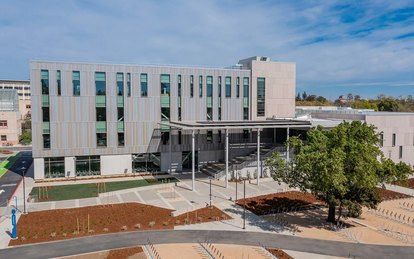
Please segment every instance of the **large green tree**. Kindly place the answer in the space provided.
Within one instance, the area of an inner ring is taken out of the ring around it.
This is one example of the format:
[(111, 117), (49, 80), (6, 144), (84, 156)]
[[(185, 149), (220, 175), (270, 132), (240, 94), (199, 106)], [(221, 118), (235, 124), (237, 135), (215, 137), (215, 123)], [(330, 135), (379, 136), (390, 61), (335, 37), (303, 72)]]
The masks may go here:
[[(329, 131), (320, 127), (308, 131), (307, 138), (305, 142), (296, 137), (290, 138), (287, 144), (292, 149), (294, 154), (290, 161), (286, 161), (281, 155), (276, 152), (266, 160), (266, 165), (270, 170), (274, 179), (279, 182), (284, 182), (305, 192), (310, 192), (327, 203), (328, 207), (328, 222), (339, 220), (346, 208), (348, 216), (355, 217), (360, 216), (362, 205), (373, 209), (380, 201), (376, 188), (379, 184), (399, 180), (406, 180), (411, 170), (410, 166), (401, 162), (397, 164), (385, 157), (379, 148), (380, 136), (376, 131), (376, 127), (357, 121), (352, 122), (344, 122)], [(338, 219), (334, 218), (338, 208)]]

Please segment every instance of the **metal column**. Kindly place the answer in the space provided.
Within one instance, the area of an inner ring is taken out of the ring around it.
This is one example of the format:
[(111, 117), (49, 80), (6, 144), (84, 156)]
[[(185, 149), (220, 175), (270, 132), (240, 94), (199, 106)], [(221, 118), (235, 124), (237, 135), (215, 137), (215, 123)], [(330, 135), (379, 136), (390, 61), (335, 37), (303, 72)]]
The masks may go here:
[[(288, 142), (287, 145), (286, 160), (288, 161), (290, 160), (290, 156), (289, 154), (290, 152), (290, 148)], [(286, 141), (289, 141), (289, 138), (290, 130), (288, 126), (287, 131), (287, 136)]]
[(192, 132), (192, 191), (195, 191), (195, 133), (193, 129)]
[(225, 146), (226, 144), (225, 153), (225, 169), (226, 173), (225, 178), (225, 187), (228, 188), (228, 160), (229, 146), (228, 133), (228, 129), (226, 129), (225, 132), (226, 137), (225, 144), (226, 142)]
[(259, 185), (260, 169), (260, 129), (258, 129), (257, 132), (257, 185)]

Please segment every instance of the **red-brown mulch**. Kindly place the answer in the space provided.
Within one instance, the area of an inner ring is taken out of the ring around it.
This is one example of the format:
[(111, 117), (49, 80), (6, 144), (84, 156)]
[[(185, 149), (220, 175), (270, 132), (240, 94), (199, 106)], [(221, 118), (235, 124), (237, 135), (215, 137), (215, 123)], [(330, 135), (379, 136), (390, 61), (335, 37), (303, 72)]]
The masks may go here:
[[(25, 215), (21, 215), (17, 226), (19, 239), (10, 241), (9, 245), (16, 245), (66, 239), (78, 237), (126, 231), (174, 229), (174, 225), (189, 224), (199, 222), (206, 222), (232, 218), (214, 206), (210, 208), (202, 208), (188, 213), (188, 220), (187, 213), (175, 217), (170, 215), (173, 210), (137, 203), (122, 203), (124, 204), (102, 205), (77, 208), (52, 210), (32, 212)], [(89, 229), (88, 226), (88, 216), (89, 218)]]
[(397, 185), (408, 188), (413, 189), (414, 189), (414, 178), (411, 178), (406, 181), (398, 182), (394, 182), (395, 185)]
[[(257, 215), (263, 215), (285, 211), (293, 209), (305, 209), (310, 207), (314, 205), (320, 205), (324, 204), (324, 203), (311, 194), (295, 191), (290, 191), (286, 192), (282, 192), (248, 198), (246, 200), (246, 209), (247, 209)], [(237, 200), (237, 205), (244, 206), (244, 199)]]
[(382, 188), (377, 188), (378, 192), (379, 195), (382, 201), (407, 198), (411, 197), (411, 196), (401, 193), (389, 190)]
[(281, 249), (267, 248), (267, 250), (273, 255), (277, 257), (275, 258), (282, 259), (295, 259), (282, 250)]
[(105, 259), (126, 259), (130, 257), (139, 253), (143, 253), (143, 251), (142, 247), (128, 247), (130, 248), (125, 248), (110, 250), (109, 253)]

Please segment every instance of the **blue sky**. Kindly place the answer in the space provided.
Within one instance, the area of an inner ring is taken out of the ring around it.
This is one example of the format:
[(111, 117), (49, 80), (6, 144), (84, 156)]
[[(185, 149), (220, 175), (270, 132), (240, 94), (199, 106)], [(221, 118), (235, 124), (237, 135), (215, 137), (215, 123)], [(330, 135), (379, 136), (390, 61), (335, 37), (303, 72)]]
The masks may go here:
[(374, 97), (381, 93), (394, 96), (414, 94), (414, 0), (337, 1), (333, 0), (258, 1), (248, 0), (219, 1), (211, 0), (164, 1), (158, 0), (146, 1), (108, 0), (82, 1), (70, 0), (62, 1), (44, 0), (30, 1), (0, 0), (0, 79), (27, 79), (29, 75), (28, 60), (39, 59), (147, 64), (181, 64), (215, 66), (226, 66), (234, 64), (240, 59), (256, 55), (270, 56), (274, 60), (297, 62), (297, 90), (326, 96), (331, 99), (349, 92), (367, 97)]

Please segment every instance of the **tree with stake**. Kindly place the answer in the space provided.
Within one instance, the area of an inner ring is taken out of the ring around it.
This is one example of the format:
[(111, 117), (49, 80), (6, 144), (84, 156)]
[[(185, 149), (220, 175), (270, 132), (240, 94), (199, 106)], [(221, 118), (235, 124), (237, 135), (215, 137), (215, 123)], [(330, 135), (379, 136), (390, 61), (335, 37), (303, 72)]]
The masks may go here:
[(338, 216), (336, 220), (340, 220), (345, 207), (350, 217), (356, 217), (360, 215), (362, 206), (375, 209), (380, 200), (376, 187), (380, 184), (387, 183), (398, 180), (406, 180), (411, 170), (410, 166), (402, 162), (395, 164), (392, 160), (385, 158), (379, 147), (380, 143), (380, 134), (376, 133), (375, 127), (358, 121), (350, 122), (344, 122), (330, 130), (325, 130), (320, 127), (307, 132), (307, 144), (296, 137), (290, 137), (287, 144), (294, 150), (294, 155), (290, 161), (286, 161), (276, 152), (265, 161), (275, 181), (288, 183), (290, 187), (296, 187), (305, 192), (310, 192), (329, 205), (327, 222), (335, 222), (335, 213), (338, 206)]

